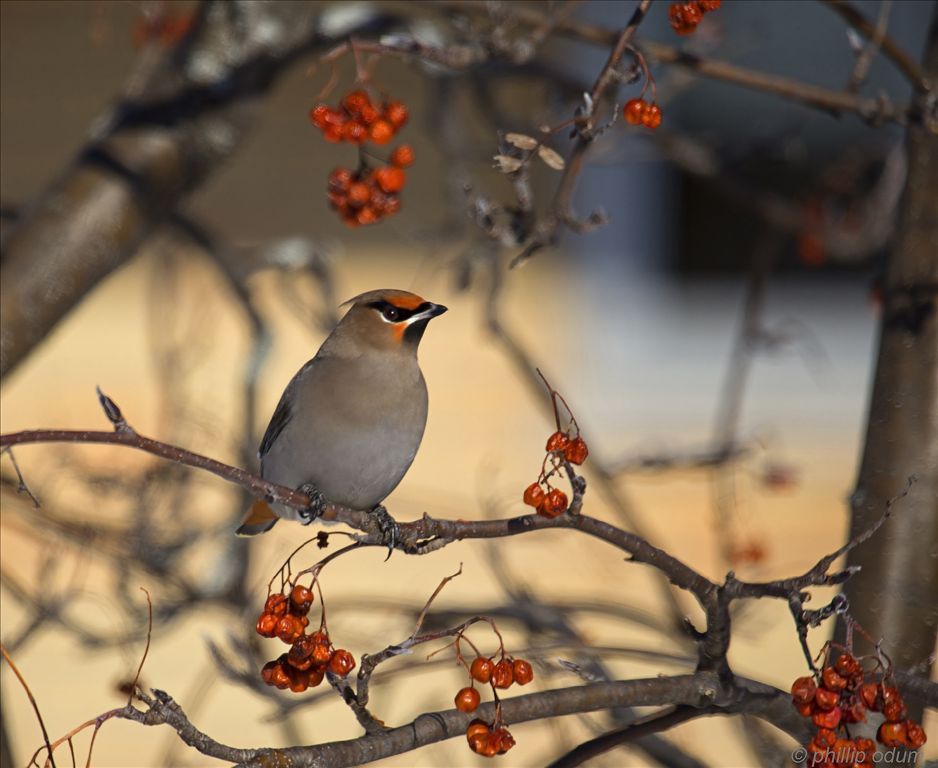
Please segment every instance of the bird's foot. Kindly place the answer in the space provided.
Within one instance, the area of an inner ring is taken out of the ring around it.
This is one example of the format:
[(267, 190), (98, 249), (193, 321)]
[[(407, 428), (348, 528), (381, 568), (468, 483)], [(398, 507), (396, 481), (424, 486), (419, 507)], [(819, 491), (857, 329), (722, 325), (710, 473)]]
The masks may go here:
[(320, 490), (313, 485), (308, 483), (302, 485), (297, 489), (309, 497), (310, 503), (306, 508), (298, 511), (299, 520), (304, 525), (308, 525), (321, 516), (325, 509), (327, 501), (325, 497)]
[(370, 513), (374, 518), (383, 541), (388, 547), (388, 553), (386, 560), (390, 558), (391, 554), (400, 538), (400, 528), (397, 522), (393, 519), (384, 506), (379, 504), (374, 507)]

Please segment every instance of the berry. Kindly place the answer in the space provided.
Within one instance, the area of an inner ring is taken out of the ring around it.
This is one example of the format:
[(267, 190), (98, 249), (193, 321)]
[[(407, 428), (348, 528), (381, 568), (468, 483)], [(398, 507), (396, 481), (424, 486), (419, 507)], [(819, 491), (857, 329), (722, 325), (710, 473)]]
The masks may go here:
[(329, 663), (329, 670), (334, 674), (340, 677), (344, 677), (348, 675), (356, 665), (354, 657), (348, 650), (342, 649), (337, 649), (334, 653)]
[(545, 450), (549, 452), (565, 450), (570, 441), (567, 435), (563, 432), (557, 431), (550, 436), (547, 442)]
[(310, 610), (314, 597), (312, 590), (302, 585), (296, 584), (291, 592), (290, 599), (292, 611), (295, 613), (305, 615)]
[(533, 668), (529, 662), (523, 659), (515, 659), (512, 665), (514, 682), (522, 686), (527, 684), (533, 680), (534, 675)]
[(907, 727), (905, 722), (884, 722), (880, 726), (877, 732), (877, 740), (887, 747), (898, 747), (906, 745), (908, 740), (908, 736)]
[(695, 3), (672, 3), (668, 10), (669, 22), (676, 33), (680, 35), (686, 35), (693, 32), (702, 17), (702, 13)]
[(387, 193), (395, 193), (400, 191), (404, 186), (406, 179), (405, 173), (401, 168), (395, 167), (382, 167), (375, 171), (375, 180), (380, 188)]
[(280, 593), (274, 593), (268, 597), (265, 603), (264, 612), (266, 613), (270, 613), (276, 616), (283, 616), (287, 611), (288, 605), (286, 596)]
[(791, 692), (794, 702), (800, 704), (810, 704), (814, 699), (817, 689), (817, 687), (812, 677), (807, 676), (797, 678), (792, 685)]
[(552, 489), (542, 501), (537, 511), (541, 515), (548, 518), (554, 518), (564, 513), (567, 509), (568, 503), (566, 495), (558, 489)]
[(403, 103), (396, 101), (389, 101), (384, 108), (384, 118), (392, 125), (394, 129), (399, 129), (407, 122), (408, 116), (408, 112), (407, 108)]
[(352, 172), (346, 168), (339, 167), (333, 170), (330, 174), (328, 180), (328, 190), (331, 192), (347, 192), (352, 182)]
[(907, 711), (905, 706), (901, 699), (894, 699), (885, 703), (882, 710), (886, 721), (896, 723), (905, 720), (907, 716)]
[(544, 492), (539, 483), (535, 482), (526, 488), (523, 495), (523, 501), (525, 505), (537, 508), (545, 496)]
[(459, 690), (455, 697), (455, 705), (458, 710), (466, 713), (474, 711), (479, 705), (481, 697), (477, 690), (472, 687), (466, 687)]
[(516, 743), (513, 737), (507, 729), (503, 727), (492, 733), (492, 740), (496, 745), (496, 750), (497, 754), (503, 754), (510, 750)]
[(342, 137), (346, 142), (358, 144), (363, 144), (367, 141), (369, 134), (368, 128), (363, 123), (356, 120), (348, 121), (343, 127), (342, 132)]
[(484, 684), (490, 682), (495, 665), (490, 659), (480, 656), (472, 661), (470, 668), (470, 675), (476, 681)]
[(842, 717), (842, 713), (841, 709), (836, 707), (828, 711), (819, 711), (814, 713), (812, 717), (814, 724), (820, 728), (826, 728), (835, 729), (840, 723)]
[(646, 127), (653, 130), (660, 126), (662, 117), (661, 108), (655, 103), (651, 103), (645, 110), (642, 116), (642, 124)]
[(564, 456), (566, 460), (575, 465), (580, 465), (584, 462), (588, 455), (588, 448), (586, 443), (580, 436), (571, 441), (564, 451)]
[(467, 739), (471, 739), (475, 736), (483, 735), (483, 734), (487, 735), (490, 731), (488, 724), (479, 719), (475, 719), (468, 725), (466, 733)]
[(822, 671), (822, 678), (824, 686), (828, 689), (834, 691), (838, 691), (843, 690), (846, 686), (847, 680), (842, 676), (831, 666), (825, 666)]
[(311, 655), (315, 663), (323, 665), (330, 663), (333, 653), (328, 643), (320, 643), (322, 642), (313, 644), (313, 649)]
[(363, 109), (370, 104), (370, 99), (364, 91), (358, 90), (348, 93), (342, 100), (342, 105), (348, 112), (354, 116), (360, 115)]
[(343, 130), (342, 126), (330, 125), (323, 131), (324, 138), (328, 141), (334, 143), (338, 143), (342, 141), (343, 137)]
[(506, 689), (510, 687), (513, 681), (513, 665), (507, 659), (503, 659), (496, 664), (492, 673), (491, 680), (493, 687), (501, 689)]
[(285, 615), (279, 621), (277, 627), (277, 637), (286, 644), (291, 644), (302, 634), (303, 630), (302, 625), (298, 619), (291, 615)]
[(872, 711), (881, 711), (882, 704), (879, 698), (879, 685), (873, 682), (869, 682), (860, 686), (859, 691), (859, 695), (865, 706)]
[(721, 0), (696, 0), (696, 4), (702, 14), (719, 9), (721, 5)]
[(328, 105), (321, 103), (314, 106), (309, 113), (309, 119), (317, 128), (324, 129), (327, 124), (327, 114), (331, 111)]
[(833, 710), (839, 701), (839, 694), (825, 688), (820, 688), (816, 691), (815, 698), (815, 703), (820, 710), (827, 711)]
[(394, 166), (401, 168), (408, 167), (414, 163), (414, 154), (412, 148), (408, 145), (404, 144), (397, 147), (392, 153), (390, 159), (390, 163)]
[(814, 707), (812, 703), (801, 703), (792, 701), (796, 710), (803, 717), (811, 717), (815, 711)]
[(256, 624), (256, 632), (263, 637), (272, 638), (276, 636), (277, 632), (277, 625), (279, 621), (278, 617), (270, 613), (262, 613)]
[(307, 671), (307, 676), (309, 687), (316, 687), (323, 681), (325, 674), (325, 666), (313, 666)]
[(844, 653), (836, 661), (834, 667), (839, 674), (845, 677), (853, 677), (859, 673), (862, 674), (862, 670), (858, 661), (850, 654)]
[(646, 102), (640, 98), (634, 98), (626, 103), (623, 112), (623, 116), (628, 123), (634, 125), (638, 125), (642, 124), (642, 119), (648, 106)]
[(393, 125), (386, 120), (380, 119), (371, 124), (369, 130), (369, 139), (376, 144), (381, 145), (387, 144), (393, 137), (395, 130)]
[(927, 736), (921, 725), (911, 720), (907, 720), (905, 724), (906, 726), (906, 742), (909, 747), (913, 749), (919, 749), (927, 742)]
[(369, 185), (359, 181), (350, 185), (348, 192), (348, 197), (349, 205), (355, 208), (360, 208), (366, 205), (370, 200), (372, 191)]

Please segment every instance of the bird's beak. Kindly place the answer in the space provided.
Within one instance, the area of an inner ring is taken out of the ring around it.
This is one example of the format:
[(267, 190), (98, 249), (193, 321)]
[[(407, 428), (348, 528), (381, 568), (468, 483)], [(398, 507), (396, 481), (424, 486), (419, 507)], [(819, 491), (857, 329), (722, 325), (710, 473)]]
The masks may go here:
[(429, 307), (423, 311), (412, 316), (409, 321), (408, 324), (423, 320), (428, 320), (434, 317), (436, 317), (448, 311), (447, 307), (442, 305), (430, 303)]

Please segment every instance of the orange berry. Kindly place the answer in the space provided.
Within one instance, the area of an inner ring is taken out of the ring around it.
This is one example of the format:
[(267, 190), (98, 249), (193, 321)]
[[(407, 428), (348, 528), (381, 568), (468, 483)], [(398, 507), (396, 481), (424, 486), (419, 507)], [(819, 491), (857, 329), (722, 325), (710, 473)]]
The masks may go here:
[(361, 209), (356, 215), (356, 219), (359, 224), (364, 225), (376, 223), (381, 218), (377, 211), (372, 207), (369, 206)]
[(879, 698), (879, 685), (873, 681), (860, 686), (859, 691), (860, 698), (868, 709), (872, 711), (881, 711), (882, 707), (882, 703)]
[(323, 103), (318, 103), (309, 111), (309, 118), (312, 124), (321, 129), (325, 128), (327, 124), (327, 115), (331, 110), (329, 106)]
[[(668, 14), (670, 23), (675, 32), (680, 35), (686, 35), (692, 33), (700, 19), (701, 15), (700, 10), (694, 5), (690, 3), (683, 4), (673, 3), (669, 8)], [(688, 7), (693, 7), (693, 11), (689, 16), (687, 12)], [(695, 17), (696, 12), (696, 21), (690, 20)]]
[(839, 701), (839, 694), (825, 688), (820, 688), (816, 691), (815, 698), (815, 703), (820, 710), (828, 711), (834, 709)]
[(342, 649), (337, 649), (334, 653), (329, 663), (329, 670), (334, 674), (340, 677), (345, 677), (355, 668), (356, 664), (354, 657), (348, 650)]
[(484, 684), (490, 681), (495, 666), (491, 659), (479, 656), (474, 659), (470, 667), (470, 674), (473, 679)]
[(293, 587), (290, 597), (292, 612), (306, 615), (310, 609), (314, 598), (313, 592), (307, 587), (298, 584)]
[(509, 688), (513, 681), (513, 670), (512, 663), (505, 658), (496, 664), (493, 670), (491, 678), (492, 685), (496, 688), (505, 689)]
[(887, 747), (898, 747), (906, 745), (908, 740), (908, 734), (906, 722), (884, 722), (880, 726), (877, 732), (877, 740)]
[(328, 125), (323, 133), (325, 139), (330, 142), (335, 143), (341, 142), (343, 138), (343, 127), (339, 125)]
[(537, 510), (542, 516), (549, 518), (554, 518), (567, 511), (568, 503), (566, 495), (558, 489), (552, 489), (542, 501)]
[(328, 190), (331, 192), (346, 192), (352, 181), (352, 174), (350, 169), (340, 167), (333, 170), (328, 177)]
[(275, 637), (277, 633), (277, 626), (279, 618), (273, 614), (269, 613), (262, 613), (256, 624), (256, 632), (263, 637), (270, 638)]
[(564, 451), (568, 445), (570, 441), (567, 435), (563, 432), (557, 431), (550, 436), (547, 442), (545, 450), (549, 452), (556, 451)]
[(460, 711), (467, 713), (475, 710), (478, 706), (481, 699), (480, 695), (476, 689), (472, 687), (464, 687), (458, 691), (454, 699), (456, 708)]
[(655, 103), (648, 105), (642, 116), (642, 124), (646, 127), (653, 130), (660, 126), (662, 118), (662, 113), (660, 107)]
[(588, 455), (588, 448), (586, 442), (580, 436), (571, 441), (569, 445), (565, 448), (564, 453), (565, 459), (571, 463), (576, 465), (580, 465), (584, 462)]
[(364, 144), (368, 137), (369, 133), (367, 128), (363, 123), (356, 120), (349, 120), (342, 128), (342, 137), (346, 142), (358, 144)]
[(299, 693), (306, 691), (309, 686), (309, 679), (307, 675), (303, 674), (291, 676), (289, 687), (292, 692)]
[(314, 643), (311, 656), (316, 664), (324, 665), (330, 663), (333, 653), (329, 645), (321, 643)]
[(534, 507), (538, 507), (545, 495), (543, 490), (538, 482), (534, 482), (525, 489), (523, 496), (523, 503), (528, 506)]
[(369, 132), (369, 139), (376, 144), (381, 145), (387, 144), (393, 137), (395, 130), (392, 124), (386, 120), (380, 119), (375, 121), (370, 125)]
[(348, 197), (349, 205), (355, 208), (360, 208), (367, 205), (371, 197), (371, 186), (362, 182), (355, 182), (350, 185), (348, 192)]
[(927, 736), (921, 725), (911, 720), (907, 720), (905, 724), (906, 726), (906, 742), (909, 747), (913, 749), (920, 749), (927, 742)]
[(395, 129), (399, 129), (407, 122), (408, 116), (408, 111), (406, 106), (402, 103), (398, 101), (391, 101), (385, 104), (384, 111), (384, 117)]
[(813, 715), (815, 710), (813, 703), (807, 703), (803, 704), (798, 702), (793, 701), (794, 706), (796, 710), (803, 717), (809, 717)]
[(849, 704), (843, 707), (843, 718), (846, 723), (856, 723), (863, 722), (866, 717), (866, 708), (862, 700), (858, 698), (853, 698)]
[(311, 667), (306, 674), (307, 676), (309, 687), (316, 687), (323, 681), (325, 674), (325, 667), (321, 665)]
[(814, 713), (812, 717), (813, 723), (819, 727), (834, 729), (840, 724), (842, 713), (841, 709), (836, 707), (828, 711), (819, 711)]
[(273, 681), (274, 671), (279, 667), (279, 663), (275, 660), (266, 663), (261, 670), (261, 677), (264, 682), (269, 685), (273, 685)]
[(527, 660), (521, 659), (515, 659), (512, 665), (514, 682), (522, 686), (527, 684), (533, 680), (534, 676), (533, 667)]
[(285, 615), (279, 621), (277, 627), (277, 637), (285, 643), (292, 644), (302, 633), (303, 629), (301, 624), (293, 615)]
[(813, 701), (817, 690), (817, 687), (813, 678), (809, 676), (804, 676), (796, 679), (792, 685), (791, 690), (792, 697), (794, 702), (801, 704), (809, 703)]
[(697, 0), (696, 4), (702, 14), (719, 9), (721, 5), (721, 0)]
[(907, 710), (903, 702), (897, 698), (884, 703), (882, 711), (887, 722), (891, 722), (895, 723), (905, 720), (907, 716)]
[(401, 207), (401, 203), (400, 198), (394, 196), (389, 198), (387, 202), (386, 209), (386, 215), (391, 215), (398, 212)]
[(842, 676), (831, 666), (825, 666), (822, 671), (822, 679), (824, 687), (832, 691), (839, 691), (844, 689), (847, 683), (846, 679)]
[(813, 739), (817, 745), (823, 748), (831, 748), (836, 744), (837, 740), (836, 732), (834, 730), (825, 728), (819, 728)]
[(634, 98), (626, 103), (623, 112), (623, 116), (629, 124), (636, 125), (640, 125), (645, 111), (648, 105), (642, 98)]
[(274, 593), (269, 596), (265, 603), (264, 612), (273, 614), (277, 616), (282, 616), (287, 612), (288, 606), (287, 597), (280, 593)]
[(408, 167), (414, 163), (414, 154), (412, 148), (408, 145), (404, 144), (397, 147), (392, 153), (390, 159), (391, 164), (400, 168)]
[(342, 100), (342, 106), (351, 114), (355, 116), (360, 115), (362, 110), (365, 106), (370, 105), (370, 100), (366, 92), (360, 90), (356, 90), (346, 95)]
[(496, 743), (497, 748), (496, 750), (497, 754), (503, 754), (510, 750), (516, 743), (513, 737), (507, 729), (503, 727), (493, 733), (492, 741)]
[(375, 181), (382, 190), (387, 193), (394, 193), (398, 192), (404, 187), (406, 180), (406, 174), (401, 168), (395, 167), (383, 167), (375, 170)]
[(479, 719), (475, 719), (469, 723), (466, 733), (467, 739), (471, 739), (475, 736), (486, 735), (490, 733), (490, 728), (488, 724)]
[(697, 2), (688, 2), (683, 4), (682, 11), (685, 24), (695, 27), (699, 24), (702, 19), (703, 13)]

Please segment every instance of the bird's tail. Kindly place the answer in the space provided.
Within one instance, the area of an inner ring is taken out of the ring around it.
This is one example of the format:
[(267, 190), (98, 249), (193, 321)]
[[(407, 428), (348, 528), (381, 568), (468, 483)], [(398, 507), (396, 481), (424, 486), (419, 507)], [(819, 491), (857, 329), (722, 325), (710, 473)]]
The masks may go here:
[(278, 522), (278, 518), (269, 504), (262, 500), (258, 500), (252, 504), (241, 524), (236, 530), (236, 534), (240, 536), (252, 536), (264, 533), (270, 530)]

